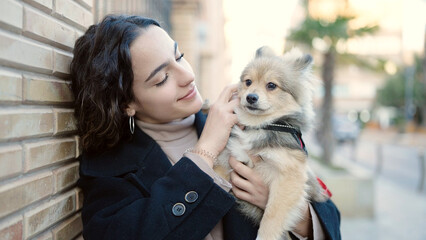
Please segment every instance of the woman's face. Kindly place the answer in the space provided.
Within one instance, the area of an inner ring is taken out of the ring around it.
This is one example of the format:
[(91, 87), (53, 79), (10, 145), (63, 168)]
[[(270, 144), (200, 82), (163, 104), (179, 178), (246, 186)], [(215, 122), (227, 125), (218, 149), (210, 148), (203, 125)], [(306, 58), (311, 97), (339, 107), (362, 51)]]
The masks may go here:
[(155, 26), (149, 26), (147, 29), (143, 30), (141, 35), (135, 39), (130, 48), (134, 79), (132, 88), (135, 96), (135, 101), (129, 104), (127, 112), (130, 116), (134, 115), (138, 119), (150, 123), (165, 123), (184, 118), (199, 111), (202, 105), (202, 100), (194, 82), (194, 74), (192, 69), (179, 50), (177, 45), (162, 28)]

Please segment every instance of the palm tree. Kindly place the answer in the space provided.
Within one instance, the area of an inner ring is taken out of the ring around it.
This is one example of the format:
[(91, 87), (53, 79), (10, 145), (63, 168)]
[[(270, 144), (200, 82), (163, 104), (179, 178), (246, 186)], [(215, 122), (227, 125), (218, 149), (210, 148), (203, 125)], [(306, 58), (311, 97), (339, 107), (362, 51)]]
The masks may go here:
[(336, 47), (339, 41), (346, 40), (350, 38), (372, 33), (379, 28), (376, 26), (366, 26), (355, 29), (349, 28), (349, 21), (355, 18), (352, 16), (337, 16), (334, 21), (329, 21), (312, 18), (308, 13), (307, 17), (297, 29), (293, 30), (289, 36), (289, 40), (304, 44), (312, 48), (314, 40), (319, 40), (326, 44), (326, 49), (323, 53), (322, 72), (322, 79), (324, 83), (324, 96), (320, 112), (320, 118), (318, 130), (316, 135), (323, 150), (321, 159), (327, 164), (331, 164), (331, 160), (333, 156), (334, 146), (334, 141), (332, 129), (333, 100), (332, 91), (334, 79), (334, 71), (336, 63), (336, 59), (345, 55), (347, 59), (348, 54), (341, 54), (336, 51)]
[[(424, 39), (424, 43), (423, 64), (423, 95), (426, 96), (426, 25), (425, 28)], [(426, 128), (426, 97), (425, 97), (422, 109), (422, 116), (423, 126), (425, 126)]]

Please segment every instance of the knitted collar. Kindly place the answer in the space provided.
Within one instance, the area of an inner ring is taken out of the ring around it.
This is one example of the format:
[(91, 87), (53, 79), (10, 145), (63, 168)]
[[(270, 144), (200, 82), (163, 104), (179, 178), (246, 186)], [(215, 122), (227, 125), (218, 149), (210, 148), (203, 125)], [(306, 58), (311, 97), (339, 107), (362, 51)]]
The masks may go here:
[(172, 142), (183, 138), (189, 134), (194, 130), (195, 113), (183, 119), (177, 120), (167, 123), (161, 124), (157, 124), (149, 123), (138, 120), (135, 121), (137, 126), (146, 133), (152, 138), (156, 141), (168, 142)]

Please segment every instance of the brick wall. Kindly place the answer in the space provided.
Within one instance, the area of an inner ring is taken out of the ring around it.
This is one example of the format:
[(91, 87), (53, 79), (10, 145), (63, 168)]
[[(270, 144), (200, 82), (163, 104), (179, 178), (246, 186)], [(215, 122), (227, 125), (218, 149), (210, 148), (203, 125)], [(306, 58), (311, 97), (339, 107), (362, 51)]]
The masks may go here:
[(69, 72), (68, 68), (72, 57), (72, 49), (75, 41), (93, 21), (92, 0), (0, 0), (0, 239), (74, 239), (80, 235), (82, 228), (80, 212), (82, 202), (81, 191), (74, 186), (78, 178), (78, 163), (74, 160), (80, 154), (79, 139), (75, 134), (76, 126), (71, 105), (73, 99), (68, 78)]

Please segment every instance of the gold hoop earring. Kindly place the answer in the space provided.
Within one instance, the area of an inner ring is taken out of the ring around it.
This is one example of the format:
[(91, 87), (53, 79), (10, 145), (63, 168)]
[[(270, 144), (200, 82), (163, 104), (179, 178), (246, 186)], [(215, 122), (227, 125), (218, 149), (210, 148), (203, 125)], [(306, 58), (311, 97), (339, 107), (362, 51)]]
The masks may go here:
[(129, 123), (130, 131), (133, 136), (134, 132), (134, 127), (135, 129), (134, 124), (135, 124), (134, 121), (134, 116), (130, 116), (129, 119)]

